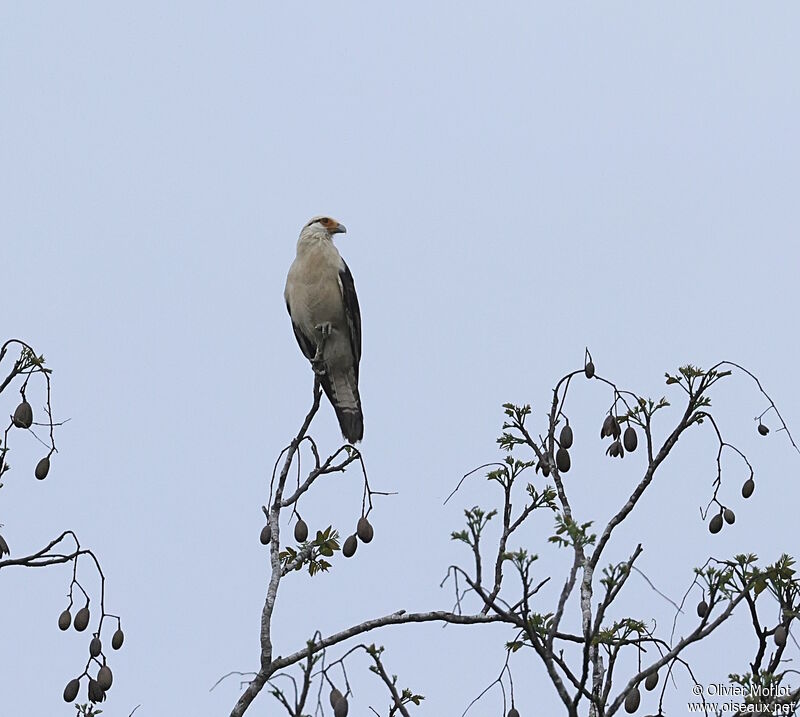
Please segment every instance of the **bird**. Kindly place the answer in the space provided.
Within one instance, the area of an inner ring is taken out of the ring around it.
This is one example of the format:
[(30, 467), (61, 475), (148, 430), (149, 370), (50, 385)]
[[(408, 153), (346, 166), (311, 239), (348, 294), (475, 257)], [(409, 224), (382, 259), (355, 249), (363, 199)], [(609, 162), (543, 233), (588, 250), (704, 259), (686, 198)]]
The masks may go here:
[(302, 229), (297, 242), (297, 253), (287, 275), (284, 297), (295, 336), (302, 352), (311, 363), (325, 393), (334, 409), (343, 436), (351, 444), (363, 439), (363, 415), (358, 386), (361, 351), (361, 314), (352, 274), (333, 242), (333, 235), (347, 232), (344, 225), (328, 216), (317, 216), (308, 221)]

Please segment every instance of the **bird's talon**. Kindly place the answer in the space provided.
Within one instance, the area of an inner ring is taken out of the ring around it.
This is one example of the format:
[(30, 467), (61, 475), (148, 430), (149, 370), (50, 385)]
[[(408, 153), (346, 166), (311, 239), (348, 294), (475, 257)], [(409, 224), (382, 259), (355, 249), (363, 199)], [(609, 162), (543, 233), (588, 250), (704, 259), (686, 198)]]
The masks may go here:
[(315, 327), (317, 331), (319, 331), (322, 337), (326, 338), (331, 334), (332, 327), (330, 322), (327, 322), (320, 324)]

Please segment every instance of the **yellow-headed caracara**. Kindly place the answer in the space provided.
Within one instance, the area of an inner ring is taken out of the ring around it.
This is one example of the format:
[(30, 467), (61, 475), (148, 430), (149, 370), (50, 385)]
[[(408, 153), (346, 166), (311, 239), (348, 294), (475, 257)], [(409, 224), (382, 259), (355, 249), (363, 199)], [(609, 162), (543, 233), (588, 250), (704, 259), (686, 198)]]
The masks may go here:
[[(343, 225), (329, 217), (314, 217), (303, 227), (298, 240), (296, 257), (288, 273), (284, 295), (296, 338), (303, 353), (311, 362), (320, 377), (321, 384), (336, 413), (343, 436), (352, 444), (363, 438), (363, 418), (358, 387), (359, 364), (361, 353), (361, 317), (352, 274), (331, 240), (334, 234), (347, 232)], [(316, 355), (321, 341), (323, 346), (322, 355)]]

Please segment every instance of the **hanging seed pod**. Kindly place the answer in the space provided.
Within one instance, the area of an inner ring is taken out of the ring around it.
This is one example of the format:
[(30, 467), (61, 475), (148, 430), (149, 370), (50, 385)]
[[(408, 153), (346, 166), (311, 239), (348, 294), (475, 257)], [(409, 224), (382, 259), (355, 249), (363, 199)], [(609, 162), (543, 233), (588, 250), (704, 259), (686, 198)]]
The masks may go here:
[(629, 452), (632, 452), (636, 450), (638, 443), (638, 437), (634, 427), (629, 425), (624, 432), (623, 441), (624, 448)]
[(272, 534), (271, 527), (268, 523), (261, 529), (260, 536), (260, 541), (262, 545), (268, 545), (271, 541)]
[(7, 543), (4, 538), (0, 534), (0, 559), (5, 555), (10, 555), (10, 549)]
[(102, 650), (102, 645), (101, 641), (99, 637), (95, 636), (91, 641), (89, 647), (89, 652), (91, 657), (95, 658), (99, 656)]
[(709, 523), (709, 530), (712, 534), (716, 534), (720, 532), (723, 526), (723, 519), (722, 514), (718, 513), (712, 517)]
[(659, 676), (658, 672), (656, 672), (651, 674), (646, 678), (645, 682), (645, 686), (646, 690), (651, 691), (655, 689), (657, 685), (659, 680)]
[(595, 374), (595, 367), (592, 361), (590, 361), (585, 364), (584, 371), (585, 375), (587, 379), (591, 379)]
[(568, 472), (571, 466), (571, 461), (570, 456), (567, 450), (562, 447), (557, 450), (556, 455), (556, 463), (558, 470), (562, 473)]
[(641, 699), (641, 694), (638, 687), (634, 687), (628, 694), (624, 702), (625, 711), (631, 714), (636, 712), (640, 705)]
[(95, 679), (90, 678), (88, 686), (88, 698), (92, 703), (96, 703), (104, 701), (106, 697), (105, 692)]
[(573, 431), (569, 424), (566, 424), (562, 429), (560, 433), (559, 442), (562, 448), (567, 449), (571, 448), (573, 441)]
[(723, 514), (725, 522), (732, 525), (735, 521), (735, 514), (733, 510), (729, 508), (725, 508)]
[(785, 626), (779, 625), (776, 629), (774, 635), (774, 641), (777, 647), (784, 647), (786, 643), (787, 639), (787, 631)]
[(79, 691), (80, 685), (80, 680), (76, 678), (69, 681), (66, 686), (63, 693), (63, 698), (65, 702), (71, 702), (76, 699)]
[(624, 459), (624, 450), (620, 441), (616, 440), (607, 448), (606, 453), (607, 455), (613, 458), (619, 457)]
[(97, 677), (97, 683), (105, 692), (111, 687), (113, 680), (113, 675), (110, 669), (107, 665), (103, 665), (98, 672)]
[(369, 522), (366, 517), (361, 517), (357, 524), (357, 536), (363, 543), (367, 543), (371, 542), (374, 536), (374, 530), (372, 526)]
[(348, 713), (349, 707), (346, 697), (342, 697), (339, 699), (334, 707), (334, 717), (346, 717)]
[(71, 613), (69, 609), (65, 609), (60, 615), (58, 619), (58, 626), (60, 630), (65, 631), (70, 627), (72, 619)]
[(536, 468), (537, 473), (540, 469), (544, 477), (549, 477), (551, 470), (549, 461), (547, 460), (547, 456), (543, 456), (537, 463)]
[(753, 478), (749, 478), (743, 485), (741, 491), (743, 498), (747, 499), (753, 494), (755, 486)]
[(698, 604), (696, 610), (698, 617), (705, 618), (708, 614), (709, 610), (709, 606), (705, 600), (701, 600)]
[(601, 439), (613, 434), (613, 426), (615, 422), (615, 418), (609, 413), (604, 420), (601, 429), (600, 435)]
[(512, 707), (509, 711), (507, 715), (507, 717), (520, 717), (520, 714), (518, 710), (514, 707)]
[(41, 480), (45, 479), (49, 472), (50, 466), (50, 460), (49, 456), (44, 456), (37, 464), (35, 468), (35, 475), (36, 479)]
[(90, 618), (90, 612), (88, 606), (86, 606), (77, 611), (73, 624), (76, 631), (82, 632), (87, 628)]
[(295, 525), (294, 530), (294, 536), (295, 540), (299, 543), (305, 542), (308, 537), (308, 527), (304, 520), (301, 517)]
[(114, 650), (118, 650), (122, 647), (124, 640), (124, 634), (121, 628), (118, 628), (115, 632), (112, 637), (111, 645)]
[(15, 427), (25, 429), (30, 428), (33, 422), (33, 416), (32, 407), (24, 398), (21, 403), (16, 408), (12, 418), (12, 422)]
[(611, 436), (615, 439), (619, 439), (621, 435), (621, 428), (618, 421), (616, 417), (613, 417), (612, 428), (611, 426), (612, 431)]
[(345, 540), (342, 548), (342, 552), (345, 557), (348, 558), (352, 557), (355, 554), (357, 546), (357, 537), (355, 534), (350, 536)]
[(329, 699), (330, 701), (331, 707), (335, 707), (336, 703), (343, 698), (342, 693), (335, 687), (331, 690)]
[(765, 425), (763, 423), (759, 422), (758, 429), (759, 434), (763, 436), (766, 436), (769, 432), (769, 428)]

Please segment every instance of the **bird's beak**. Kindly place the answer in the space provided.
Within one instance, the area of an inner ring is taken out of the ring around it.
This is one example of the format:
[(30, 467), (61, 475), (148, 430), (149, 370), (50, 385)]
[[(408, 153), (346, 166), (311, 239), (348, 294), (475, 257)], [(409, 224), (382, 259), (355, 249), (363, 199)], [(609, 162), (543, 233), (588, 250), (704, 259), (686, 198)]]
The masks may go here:
[(346, 228), (343, 224), (339, 223), (337, 223), (336, 227), (331, 230), (330, 231), (331, 234), (342, 233), (346, 233)]

